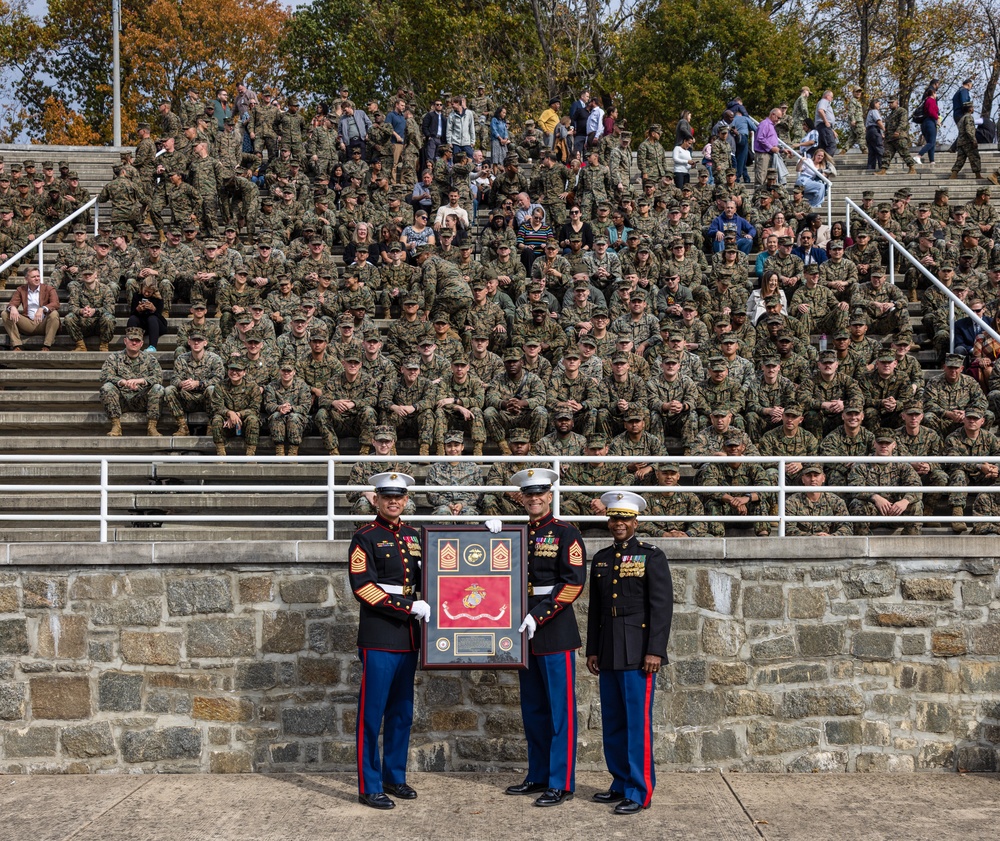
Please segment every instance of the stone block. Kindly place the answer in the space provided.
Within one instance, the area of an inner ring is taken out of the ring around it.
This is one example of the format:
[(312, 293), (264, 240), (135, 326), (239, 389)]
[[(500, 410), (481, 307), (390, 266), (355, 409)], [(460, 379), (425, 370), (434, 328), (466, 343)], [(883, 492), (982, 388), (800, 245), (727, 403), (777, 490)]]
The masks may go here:
[(121, 750), (124, 761), (131, 764), (183, 759), (200, 759), (202, 747), (202, 734), (200, 728), (190, 727), (168, 727), (163, 729), (130, 731), (124, 732), (121, 737)]
[(747, 664), (738, 663), (712, 662), (709, 667), (709, 681), (720, 686), (741, 685), (748, 683), (749, 668)]
[(513, 711), (500, 711), (498, 712), (488, 712), (485, 717), (484, 726), (484, 731), (487, 735), (500, 737), (506, 734), (517, 733), (522, 726), (521, 721), (520, 713)]
[(914, 759), (912, 756), (875, 753), (864, 753), (857, 756), (855, 762), (856, 771), (863, 773), (912, 773), (915, 769)]
[(428, 706), (449, 707), (460, 705), (462, 701), (462, 686), (460, 678), (445, 677), (435, 674), (434, 679), (426, 681), (424, 688), (424, 701)]
[(255, 635), (254, 620), (249, 618), (192, 620), (187, 628), (186, 652), (189, 658), (242, 657), (254, 656), (255, 651)]
[(734, 689), (726, 693), (725, 710), (726, 718), (744, 718), (748, 716), (769, 716), (774, 715), (774, 698), (761, 692), (754, 692), (748, 689)]
[(67, 579), (61, 576), (43, 575), (27, 575), (23, 577), (22, 590), (22, 600), (24, 609), (60, 609), (65, 608), (67, 599)]
[(861, 715), (864, 710), (864, 699), (860, 692), (852, 686), (830, 686), (814, 688), (790, 690), (784, 693), (781, 710), (782, 717), (796, 719), (810, 717), (839, 717)]
[(965, 662), (961, 666), (962, 691), (976, 693), (987, 693), (1000, 692), (1000, 663), (990, 662)]
[[(978, 576), (991, 576), (995, 574), (1000, 566), (1000, 562), (994, 555), (988, 555), (983, 557), (967, 557), (964, 561), (964, 567), (970, 574)], [(994, 552), (996, 547), (991, 547), (988, 551)]]
[(723, 711), (723, 698), (719, 691), (681, 691), (677, 690), (672, 693), (670, 700), (670, 720), (676, 728), (688, 726), (710, 726), (718, 723)]
[(298, 659), (299, 681), (307, 685), (334, 686), (340, 683), (341, 675), (340, 661), (332, 659), (311, 657)]
[(252, 721), (254, 713), (254, 705), (250, 700), (232, 697), (217, 697), (195, 696), (193, 700), (192, 711), (192, 717), (197, 720), (218, 721), (235, 723)]
[(84, 676), (41, 676), (30, 679), (31, 714), (34, 720), (48, 719), (53, 720), (77, 720), (91, 717), (91, 692), (89, 679)]
[(951, 601), (954, 597), (954, 581), (946, 578), (914, 578), (901, 581), (901, 592), (904, 599), (919, 601)]
[(305, 619), (302, 614), (284, 611), (265, 613), (263, 617), (262, 651), (269, 653), (292, 653), (303, 650), (306, 644)]
[(42, 616), (38, 628), (38, 640), (37, 647), (39, 656), (52, 659), (80, 659), (86, 657), (88, 650), (87, 617), (80, 615), (73, 615), (50, 612)]
[(886, 565), (880, 565), (875, 567), (863, 569), (848, 569), (841, 574), (847, 599), (872, 598), (884, 597), (892, 594), (895, 590), (896, 580), (894, 570)]
[(702, 634), (702, 647), (705, 653), (718, 656), (731, 657), (737, 656), (746, 640), (746, 633), (742, 623), (731, 621), (706, 618), (703, 623)]
[(868, 624), (880, 627), (934, 627), (936, 614), (935, 608), (919, 605), (874, 603), (869, 609), (867, 615)]
[(843, 653), (845, 645), (845, 624), (830, 624), (828, 625), (801, 625), (796, 628), (796, 635), (799, 652), (802, 657), (824, 657), (835, 656)]
[(854, 745), (861, 744), (863, 739), (863, 729), (862, 722), (857, 719), (848, 719), (844, 720), (832, 720), (824, 722), (824, 731), (827, 744), (834, 745)]
[(926, 651), (926, 640), (924, 635), (920, 633), (913, 633), (911, 634), (903, 634), (901, 637), (901, 652), (903, 656), (918, 656), (923, 655)]
[(945, 733), (950, 731), (954, 725), (952, 710), (945, 704), (934, 702), (917, 701), (916, 706), (916, 729), (923, 732)]
[(818, 729), (804, 726), (783, 724), (761, 721), (751, 721), (747, 728), (747, 739), (750, 750), (753, 754), (772, 755), (818, 746), (820, 733)]
[(788, 615), (790, 619), (820, 619), (825, 615), (827, 604), (827, 593), (826, 588), (791, 588), (788, 593)]
[(936, 769), (955, 770), (955, 744), (948, 742), (929, 742), (923, 744), (918, 751), (915, 764), (917, 770), (930, 769)]
[(944, 628), (931, 631), (931, 652), (934, 656), (942, 657), (963, 656), (968, 649), (964, 630), (960, 628)]
[(892, 660), (895, 655), (895, 645), (896, 635), (892, 633), (870, 632), (855, 632), (852, 637), (851, 644), (851, 654), (855, 657), (862, 660)]
[(0, 655), (27, 655), (29, 650), (27, 631), (27, 619), (20, 618), (0, 620)]
[(995, 772), (997, 768), (997, 753), (995, 748), (978, 745), (966, 745), (958, 748), (956, 754), (956, 764), (958, 772)]
[[(943, 692), (950, 693), (959, 691), (958, 676), (943, 664), (906, 663), (895, 665), (894, 670), (896, 681), (896, 688), (901, 689), (910, 689), (919, 692), (938, 693)], [(1000, 668), (998, 668), (996, 678), (1000, 687)], [(977, 663), (976, 666), (990, 665), (983, 663)], [(965, 681), (965, 675), (963, 670), (962, 680)]]
[(668, 652), (671, 657), (680, 657), (693, 656), (699, 653), (699, 636), (697, 633), (689, 632), (672, 633), (669, 641)]
[(784, 600), (782, 588), (778, 586), (745, 586), (743, 590), (742, 610), (744, 619), (782, 619), (784, 614)]
[(198, 614), (225, 613), (230, 612), (233, 604), (229, 578), (221, 576), (206, 576), (190, 577), (167, 579), (166, 590), (168, 611), (171, 616), (188, 616)]
[(10, 728), (5, 731), (3, 741), (5, 758), (51, 757), (56, 754), (59, 727), (31, 727), (21, 730)]
[(102, 572), (96, 573), (83, 572), (76, 575), (69, 588), (69, 597), (73, 600), (102, 600), (114, 598), (118, 595), (118, 576), (111, 573)]
[(996, 623), (978, 625), (971, 625), (968, 629), (967, 634), (970, 653), (980, 655), (1000, 655), (1000, 624)]
[(329, 651), (347, 653), (357, 651), (358, 625), (357, 615), (355, 614), (344, 618), (329, 628)]
[(768, 667), (757, 669), (754, 676), (754, 682), (759, 685), (767, 685), (793, 683), (807, 683), (825, 680), (829, 675), (826, 665), (818, 664), (799, 664), (777, 667)]
[(701, 686), (706, 682), (707, 664), (705, 660), (685, 660), (672, 663), (676, 683), (682, 686)]
[(772, 639), (753, 644), (750, 650), (751, 660), (756, 661), (787, 659), (795, 656), (795, 644), (793, 638), (788, 634)]
[(284, 735), (311, 736), (316, 736), (334, 732), (334, 710), (329, 706), (325, 705), (320, 707), (306, 707), (286, 708), (281, 711), (281, 721)]
[(93, 723), (63, 729), (61, 735), (62, 750), (68, 755), (77, 758), (92, 758), (112, 755), (115, 751), (115, 746), (109, 723), (105, 722)]
[(269, 661), (256, 661), (237, 666), (234, 684), (236, 690), (259, 691), (274, 688), (277, 684), (277, 664)]
[(274, 597), (274, 584), (272, 575), (254, 575), (241, 577), (238, 584), (239, 601), (244, 604), (271, 602)]
[(14, 613), (18, 612), (20, 608), (18, 590), (15, 586), (0, 586), (0, 614)]
[(313, 604), (326, 602), (329, 597), (329, 580), (325, 577), (315, 576), (282, 581), (279, 585), (279, 590), (282, 600), (288, 604)]
[(963, 604), (967, 606), (983, 606), (988, 605), (993, 601), (994, 589), (991, 582), (983, 581), (966, 581), (962, 583), (961, 591)]
[(189, 673), (183, 673), (179, 674), (163, 672), (146, 672), (147, 684), (152, 688), (205, 692), (217, 687), (213, 687), (213, 677), (209, 674), (199, 673), (195, 674)]
[(88, 651), (87, 656), (91, 660), (98, 663), (104, 663), (109, 662), (115, 658), (115, 651), (117, 635), (106, 634), (97, 634), (91, 633), (88, 645)]
[(13, 721), (25, 719), (26, 701), (25, 687), (23, 684), (7, 685), (0, 684), (0, 721)]
[(497, 762), (524, 762), (527, 758), (526, 741), (521, 737), (488, 738), (472, 735), (458, 736), (455, 740), (455, 750), (458, 757), (473, 762), (488, 763), (492, 766)]
[(293, 763), (298, 761), (300, 753), (300, 745), (295, 742), (283, 742), (269, 745), (269, 752), (271, 761), (278, 764)]
[(218, 752), (211, 752), (209, 757), (210, 773), (226, 774), (241, 773), (250, 773), (254, 770), (251, 754), (245, 751), (220, 751)]
[(101, 672), (98, 681), (98, 708), (103, 711), (127, 712), (141, 710), (143, 679), (143, 674), (114, 671)]
[(733, 615), (740, 593), (740, 581), (736, 577), (714, 569), (698, 569), (696, 574), (694, 592), (696, 605), (701, 608), (726, 615)]
[(907, 695), (889, 694), (876, 694), (872, 699), (872, 708), (874, 712), (884, 716), (899, 717), (907, 715), (910, 710), (910, 697)]
[(454, 731), (477, 731), (479, 727), (479, 716), (474, 710), (468, 709), (460, 710), (434, 710), (429, 713), (429, 731), (447, 733)]
[(706, 732), (702, 733), (701, 757), (704, 762), (716, 762), (739, 758), (740, 750), (735, 732), (731, 728), (718, 732)]
[(182, 635), (180, 631), (145, 632), (141, 631), (121, 631), (121, 653), (123, 660), (127, 663), (141, 665), (175, 665), (180, 662)]
[(787, 770), (791, 773), (800, 773), (843, 772), (847, 770), (847, 753), (838, 751), (817, 751), (800, 756), (787, 765)]
[(160, 624), (162, 617), (162, 602), (158, 599), (123, 598), (109, 602), (99, 602), (94, 605), (92, 620), (95, 625), (123, 627), (138, 626), (156, 626)]

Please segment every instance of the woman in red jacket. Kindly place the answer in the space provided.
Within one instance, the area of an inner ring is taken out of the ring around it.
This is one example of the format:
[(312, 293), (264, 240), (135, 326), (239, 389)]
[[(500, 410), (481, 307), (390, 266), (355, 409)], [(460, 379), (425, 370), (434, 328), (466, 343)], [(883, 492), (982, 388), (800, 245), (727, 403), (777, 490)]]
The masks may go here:
[[(923, 118), (921, 122), (921, 130), (925, 139), (925, 145), (917, 152), (921, 160), (926, 160), (929, 164), (934, 162), (936, 139), (940, 116), (936, 95), (940, 82), (933, 78), (922, 96)], [(926, 159), (922, 158), (926, 154)]]

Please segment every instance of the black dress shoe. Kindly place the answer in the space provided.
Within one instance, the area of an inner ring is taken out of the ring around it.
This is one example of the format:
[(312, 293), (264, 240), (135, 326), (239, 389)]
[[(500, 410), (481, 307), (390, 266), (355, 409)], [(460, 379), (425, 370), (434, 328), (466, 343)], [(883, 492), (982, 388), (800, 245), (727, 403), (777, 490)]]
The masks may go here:
[(412, 787), (405, 783), (396, 784), (382, 783), (386, 792), (400, 799), (409, 800), (417, 799), (417, 793)]
[(534, 801), (534, 805), (541, 807), (555, 806), (573, 798), (574, 792), (550, 788)]
[(358, 794), (358, 802), (375, 809), (384, 810), (394, 809), (395, 803), (383, 792), (369, 794)]
[(527, 795), (545, 791), (547, 787), (544, 783), (539, 783), (531, 782), (526, 780), (520, 784), (508, 786), (504, 793), (508, 795)]
[(608, 804), (617, 803), (625, 799), (624, 793), (609, 789), (608, 791), (595, 793), (592, 798), (593, 801), (604, 804)]
[(621, 815), (629, 815), (636, 814), (642, 811), (645, 807), (639, 803), (629, 799), (625, 799), (613, 808), (614, 814)]

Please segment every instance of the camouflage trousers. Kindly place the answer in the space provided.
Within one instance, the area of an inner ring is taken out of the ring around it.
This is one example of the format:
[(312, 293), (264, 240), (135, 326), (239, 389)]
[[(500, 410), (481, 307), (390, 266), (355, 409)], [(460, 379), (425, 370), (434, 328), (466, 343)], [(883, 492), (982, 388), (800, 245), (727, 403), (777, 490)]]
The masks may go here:
[[(726, 524), (713, 518), (721, 516), (738, 516), (739, 512), (724, 502), (708, 497), (703, 497), (703, 503), (706, 516), (709, 536), (725, 537)], [(760, 516), (765, 517), (771, 513), (771, 506), (769, 497), (765, 495), (760, 501), (747, 503), (747, 516)], [(769, 531), (769, 525), (765, 520), (751, 522), (736, 522), (730, 524), (732, 528), (739, 529), (753, 528), (755, 532), (762, 533)]]
[[(948, 484), (955, 487), (967, 487), (974, 484), (983, 486), (995, 484), (994, 480), (990, 480), (978, 473), (972, 481), (966, 471), (959, 468), (956, 468), (950, 471)], [(948, 494), (948, 503), (952, 506), (966, 506), (968, 494), (964, 492), (956, 492)]]
[(452, 325), (460, 334), (464, 333), (467, 317), (473, 303), (471, 298), (457, 297), (445, 297), (439, 296), (434, 299), (434, 310), (448, 314)]
[(260, 427), (260, 420), (256, 411), (240, 412), (241, 428), (239, 434), (235, 428), (224, 429), (225, 414), (214, 415), (211, 422), (211, 430), (213, 443), (217, 445), (224, 444), (227, 436), (231, 437), (242, 435), (246, 446), (256, 447), (259, 441)]
[[(837, 413), (826, 412), (825, 410), (816, 410), (810, 409), (805, 412), (802, 427), (820, 440), (835, 429), (842, 425), (841, 415)], [(750, 433), (754, 440), (759, 440), (759, 434), (752, 432)]]
[(358, 407), (347, 413), (337, 412), (331, 408), (321, 407), (316, 414), (315, 421), (322, 437), (325, 448), (329, 451), (339, 448), (339, 436), (358, 436), (361, 445), (370, 445), (377, 420), (376, 410), (370, 407)]
[(207, 282), (194, 280), (191, 287), (191, 300), (200, 298), (206, 302), (215, 302), (217, 293), (220, 287), (219, 279), (215, 279)]
[(827, 333), (831, 335), (842, 329), (847, 329), (848, 312), (835, 307), (821, 317), (815, 317), (809, 312), (799, 315), (799, 321), (807, 334)]
[[(873, 518), (881, 516), (873, 502), (855, 497), (848, 502), (848, 510), (852, 516), (863, 516), (869, 518)], [(856, 522), (852, 523), (855, 535), (863, 536), (870, 535), (872, 527), (894, 528), (896, 526), (889, 520), (888, 522)], [(922, 500), (918, 497), (906, 510), (903, 516), (922, 516), (924, 512)], [(886, 494), (886, 498), (893, 502), (903, 497), (898, 494)], [(909, 522), (900, 524), (904, 526), (920, 525)]]
[(185, 391), (175, 386), (171, 385), (166, 387), (164, 394), (164, 401), (171, 416), (179, 422), (192, 412), (203, 411), (210, 414), (214, 390), (214, 386), (210, 386), (202, 391)]
[(915, 166), (915, 161), (909, 149), (910, 143), (908, 138), (901, 141), (897, 139), (892, 139), (887, 137), (885, 140), (885, 151), (882, 169), (887, 171), (893, 159), (897, 154), (901, 157), (905, 165), (909, 167)]
[(538, 441), (545, 435), (549, 417), (547, 411), (543, 405), (532, 409), (528, 409), (516, 415), (488, 406), (484, 411), (484, 420), (488, 437), (492, 440), (498, 442), (506, 440), (508, 430), (515, 428), (523, 428), (528, 429), (532, 444)]
[[(603, 407), (599, 409), (584, 409), (574, 413), (574, 430), (585, 436), (598, 432), (610, 436), (611, 422), (609, 411)], [(554, 429), (554, 425), (550, 428)]]
[(861, 152), (867, 154), (868, 150), (865, 132), (863, 126), (856, 125), (848, 127), (845, 133), (845, 138), (842, 147), (845, 151), (849, 151), (855, 144), (858, 144)]
[[(451, 511), (447, 504), (436, 506), (432, 511), (435, 516), (452, 517)], [(474, 516), (481, 513), (476, 505), (466, 504), (463, 508), (462, 512), (459, 516), (463, 514)]]
[(573, 516), (587, 516), (595, 514), (590, 507), (590, 499), (585, 500), (581, 497), (577, 497), (574, 495), (565, 495), (560, 498), (560, 516), (572, 515)]
[(549, 204), (543, 202), (542, 205), (546, 214), (546, 222), (555, 230), (566, 222), (567, 209), (564, 201), (560, 200), (556, 202)]
[(474, 444), (480, 444), (485, 443), (487, 437), (483, 414), (483, 410), (474, 408), (470, 410), (473, 417), (468, 421), (460, 414), (454, 406), (446, 406), (435, 410), (434, 444), (443, 446), (444, 434), (450, 429), (468, 431)]
[(134, 391), (124, 391), (113, 383), (105, 383), (100, 390), (100, 398), (109, 419), (121, 418), (123, 412), (145, 412), (149, 420), (159, 420), (161, 409), (161, 404), (164, 394), (164, 389), (162, 385), (149, 385)]
[(276, 445), (285, 444), (298, 445), (302, 443), (304, 431), (308, 421), (308, 416), (295, 412), (290, 412), (286, 415), (276, 411), (268, 419), (271, 440)]
[(501, 516), (499, 517), (519, 515), (524, 513), (523, 506), (516, 503), (504, 494), (500, 493), (493, 494), (487, 493), (482, 497), (481, 510), (484, 515)]
[(407, 435), (417, 435), (419, 446), (431, 446), (434, 442), (436, 421), (434, 409), (424, 409), (404, 418), (390, 412), (384, 417), (383, 422), (394, 427), (397, 434), (397, 441)]
[(196, 209), (196, 214), (198, 218), (198, 223), (205, 236), (213, 237), (218, 234), (218, 220), (220, 210), (218, 196), (214, 194), (202, 196), (200, 206)]
[(668, 438), (676, 438), (681, 440), (686, 451), (693, 445), (697, 432), (697, 426), (693, 412), (683, 412), (673, 416), (664, 417), (660, 411), (650, 412), (650, 433), (664, 440)]
[(969, 144), (960, 143), (957, 144), (956, 154), (956, 159), (951, 170), (952, 173), (957, 174), (964, 166), (967, 161), (976, 177), (980, 177), (982, 167), (980, 153), (978, 148)]
[[(171, 280), (163, 279), (157, 282), (158, 290), (163, 300), (163, 316), (167, 318), (174, 298), (174, 286)], [(140, 281), (136, 278), (128, 278), (126, 282), (126, 300), (131, 303), (134, 294), (140, 291)]]
[(63, 320), (64, 326), (72, 339), (76, 342), (83, 341), (84, 337), (90, 335), (99, 335), (101, 342), (108, 343), (113, 339), (116, 324), (115, 317), (107, 312), (96, 316), (85, 317), (72, 313)]

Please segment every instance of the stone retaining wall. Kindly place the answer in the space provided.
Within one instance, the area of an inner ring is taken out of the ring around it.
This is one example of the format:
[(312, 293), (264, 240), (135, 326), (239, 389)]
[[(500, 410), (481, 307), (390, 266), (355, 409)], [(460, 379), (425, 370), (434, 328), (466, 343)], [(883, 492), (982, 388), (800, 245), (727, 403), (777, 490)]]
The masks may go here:
[[(358, 671), (355, 644), (357, 607), (345, 581), (346, 543), (0, 545), (0, 773), (351, 770), (355, 767), (354, 724)], [(661, 672), (656, 711), (656, 756), (664, 769), (718, 768), (763, 771), (996, 770), (1000, 723), (1000, 616), (995, 537), (662, 541), (669, 554), (683, 547), (685, 558), (673, 563), (676, 608), (668, 668)], [(482, 770), (525, 766), (515, 672), (419, 672), (411, 767), (423, 770)], [(602, 768), (601, 713), (595, 680), (586, 671), (578, 659), (580, 768)], [(577, 609), (585, 626), (586, 592)]]

